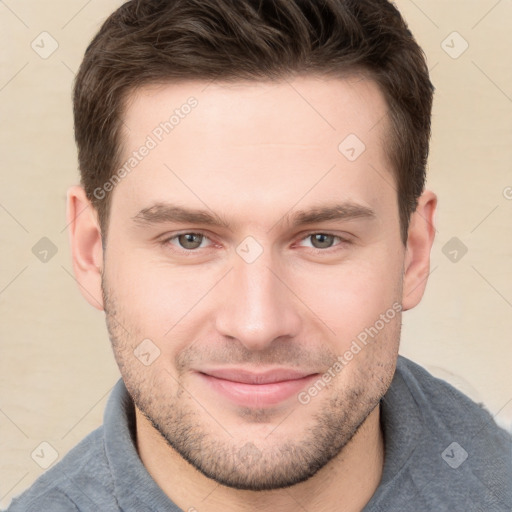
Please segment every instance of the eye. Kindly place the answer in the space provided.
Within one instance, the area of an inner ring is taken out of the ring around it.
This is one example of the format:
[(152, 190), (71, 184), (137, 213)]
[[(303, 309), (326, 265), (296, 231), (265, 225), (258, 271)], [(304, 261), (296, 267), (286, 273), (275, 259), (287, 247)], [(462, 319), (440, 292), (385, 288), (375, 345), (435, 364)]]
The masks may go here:
[(324, 233), (311, 233), (305, 237), (302, 241), (311, 240), (311, 245), (309, 246), (318, 249), (328, 249), (334, 246), (334, 241), (338, 240), (342, 242), (347, 242), (347, 241), (338, 236), (332, 234)]
[(176, 235), (165, 240), (164, 243), (170, 243), (179, 247), (186, 250), (192, 250), (204, 247), (209, 244), (203, 245), (203, 242), (209, 239), (205, 235), (198, 233), (189, 232)]

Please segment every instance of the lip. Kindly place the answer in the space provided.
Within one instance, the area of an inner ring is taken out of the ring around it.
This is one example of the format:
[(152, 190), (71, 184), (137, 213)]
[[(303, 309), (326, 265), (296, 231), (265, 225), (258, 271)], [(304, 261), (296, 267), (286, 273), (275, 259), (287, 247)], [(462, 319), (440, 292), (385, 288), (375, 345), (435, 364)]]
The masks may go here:
[(196, 372), (200, 379), (212, 390), (236, 404), (248, 407), (266, 407), (276, 405), (299, 393), (307, 385), (320, 375), (316, 373), (302, 372), (290, 369), (273, 369), (262, 372), (253, 372), (243, 369), (210, 369)]

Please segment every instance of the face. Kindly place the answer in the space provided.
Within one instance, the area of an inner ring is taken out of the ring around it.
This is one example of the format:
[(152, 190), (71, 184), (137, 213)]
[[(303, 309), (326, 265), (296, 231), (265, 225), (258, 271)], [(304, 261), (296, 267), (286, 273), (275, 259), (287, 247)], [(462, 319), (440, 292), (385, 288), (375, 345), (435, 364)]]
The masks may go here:
[(144, 88), (133, 94), (125, 110), (123, 152), (129, 169), (113, 190), (102, 284), (105, 311), (113, 349), (124, 380), (138, 408), (174, 450), (205, 475), (227, 486), (256, 490), (278, 488), (304, 481), (337, 456), (375, 407), (387, 389), (395, 369), (400, 333), (404, 256), (393, 176), (386, 154), (387, 109), (384, 97), (374, 82), (360, 78), (330, 79), (309, 76), (275, 83), (186, 83)]

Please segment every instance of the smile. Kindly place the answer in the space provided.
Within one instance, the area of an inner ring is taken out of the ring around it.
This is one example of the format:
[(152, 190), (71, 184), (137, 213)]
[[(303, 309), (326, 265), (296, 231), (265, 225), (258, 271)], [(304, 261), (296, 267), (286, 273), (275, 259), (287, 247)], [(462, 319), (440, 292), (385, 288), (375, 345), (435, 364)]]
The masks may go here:
[(266, 407), (276, 405), (290, 398), (298, 393), (320, 374), (316, 373), (298, 372), (294, 370), (280, 369), (257, 373), (239, 369), (216, 369), (203, 371), (196, 373), (207, 386), (218, 394), (239, 405), (249, 407)]

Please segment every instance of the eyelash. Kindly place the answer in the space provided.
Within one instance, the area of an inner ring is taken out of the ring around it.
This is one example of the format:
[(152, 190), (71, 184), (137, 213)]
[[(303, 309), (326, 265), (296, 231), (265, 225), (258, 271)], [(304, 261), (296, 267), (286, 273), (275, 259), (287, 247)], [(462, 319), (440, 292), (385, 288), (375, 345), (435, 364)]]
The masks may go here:
[[(318, 235), (319, 234), (333, 237), (339, 240), (339, 243), (330, 247), (323, 249), (312, 247), (308, 247), (309, 250), (316, 254), (324, 254), (339, 250), (339, 247), (351, 244), (351, 241), (336, 234), (322, 231), (314, 231), (308, 233), (301, 237), (299, 241), (301, 242), (314, 235)], [(178, 233), (166, 238), (159, 243), (163, 246), (174, 245), (169, 243), (173, 240), (176, 239), (180, 236), (188, 234), (200, 235), (206, 238), (212, 242), (206, 233), (199, 230), (197, 231), (186, 231)], [(186, 255), (193, 255), (198, 252), (200, 248), (192, 249), (185, 249), (176, 245), (174, 248)]]

